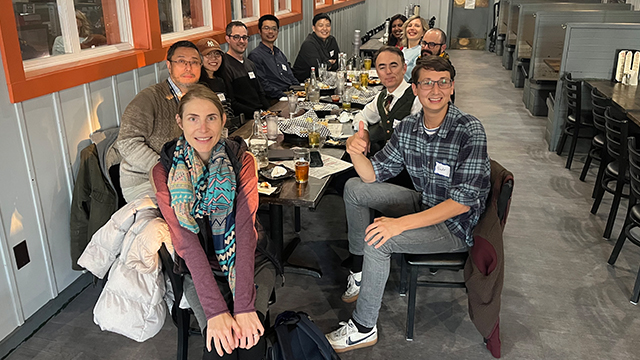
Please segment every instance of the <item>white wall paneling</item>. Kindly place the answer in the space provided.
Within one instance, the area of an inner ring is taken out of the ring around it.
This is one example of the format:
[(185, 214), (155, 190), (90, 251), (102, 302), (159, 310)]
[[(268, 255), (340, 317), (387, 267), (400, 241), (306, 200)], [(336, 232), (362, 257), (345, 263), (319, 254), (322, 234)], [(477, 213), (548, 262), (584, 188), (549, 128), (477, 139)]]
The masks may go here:
[(19, 296), (15, 279), (13, 275), (13, 268), (10, 257), (11, 252), (6, 245), (7, 234), (5, 230), (2, 213), (0, 211), (0, 262), (2, 265), (0, 272), (0, 301), (3, 305), (3, 311), (0, 312), (0, 339), (4, 338), (20, 325), (24, 320), (21, 308)]

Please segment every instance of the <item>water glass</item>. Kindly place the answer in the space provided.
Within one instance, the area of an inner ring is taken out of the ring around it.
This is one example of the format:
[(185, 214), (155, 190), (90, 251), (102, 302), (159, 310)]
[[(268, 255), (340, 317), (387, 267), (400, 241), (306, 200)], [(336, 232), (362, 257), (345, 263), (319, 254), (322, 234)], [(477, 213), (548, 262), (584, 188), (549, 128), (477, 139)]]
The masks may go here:
[(269, 115), (271, 116), (267, 116), (267, 138), (270, 140), (276, 140), (278, 135), (278, 128), (277, 117), (273, 115)]
[(296, 111), (298, 103), (298, 98), (297, 94), (294, 92), (287, 96), (288, 100), (289, 111), (290, 119), (292, 119), (293, 115)]

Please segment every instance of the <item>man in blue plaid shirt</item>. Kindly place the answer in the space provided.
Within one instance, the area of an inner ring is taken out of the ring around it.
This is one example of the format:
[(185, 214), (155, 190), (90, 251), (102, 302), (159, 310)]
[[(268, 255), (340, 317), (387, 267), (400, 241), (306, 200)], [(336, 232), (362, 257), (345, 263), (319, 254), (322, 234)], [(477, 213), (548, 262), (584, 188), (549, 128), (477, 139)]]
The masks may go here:
[[(418, 62), (412, 72), (412, 89), (422, 105), (422, 111), (407, 117), (399, 124), (385, 147), (369, 160), (366, 156), (366, 142), (362, 137), (362, 125), (358, 133), (348, 139), (346, 147), (359, 178), (351, 178), (345, 186), (344, 197), (348, 224), (350, 253), (354, 255), (354, 264), (348, 279), (348, 288), (341, 298), (347, 302), (357, 301), (356, 308), (348, 322), (326, 336), (337, 353), (374, 345), (377, 341), (377, 319), (390, 266), (391, 253), (431, 253), (464, 252), (473, 244), (472, 231), (482, 213), (490, 187), (490, 165), (484, 128), (478, 119), (461, 111), (449, 102), (454, 90), (455, 70), (449, 61), (437, 56), (429, 56)], [(403, 168), (407, 169), (416, 190), (404, 188), (384, 181), (397, 175)], [(370, 209), (376, 210), (385, 215), (370, 222)]]

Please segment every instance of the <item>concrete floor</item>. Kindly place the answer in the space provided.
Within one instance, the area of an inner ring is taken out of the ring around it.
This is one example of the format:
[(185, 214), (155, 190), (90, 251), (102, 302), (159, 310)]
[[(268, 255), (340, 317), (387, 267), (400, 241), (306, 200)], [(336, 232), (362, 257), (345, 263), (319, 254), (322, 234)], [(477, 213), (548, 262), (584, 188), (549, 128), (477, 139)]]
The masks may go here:
[[(461, 109), (478, 117), (484, 125), (488, 136), (489, 154), (515, 174), (515, 191), (505, 233), (505, 278), (501, 316), (502, 352), (504, 359), (637, 359), (640, 352), (640, 308), (628, 303), (640, 260), (640, 249), (630, 245), (625, 246), (615, 267), (608, 266), (606, 262), (614, 243), (601, 237), (610, 204), (610, 195), (606, 196), (597, 217), (589, 213), (595, 168), (583, 184), (578, 178), (584, 156), (578, 156), (571, 171), (564, 168), (565, 158), (548, 151), (543, 137), (545, 118), (530, 116), (521, 101), (522, 91), (510, 84), (510, 73), (502, 68), (500, 58), (491, 53), (475, 51), (450, 51), (451, 57), (458, 73), (456, 81), (456, 103)], [(391, 359), (400, 356), (410, 359), (492, 359), (468, 317), (466, 293), (460, 289), (419, 289), (414, 342), (404, 341), (406, 298), (398, 296), (398, 269), (395, 261), (382, 305), (379, 323), (380, 338), (376, 346), (343, 354), (341, 359)], [(338, 265), (348, 255), (343, 203), (340, 197), (327, 195), (315, 211), (302, 210), (302, 244), (294, 255), (299, 262), (319, 264), (325, 276), (320, 280), (288, 273), (285, 286), (277, 290), (277, 302), (272, 308), (272, 315), (287, 310), (301, 310), (310, 314), (323, 332), (334, 330), (339, 320), (347, 320), (355, 305), (340, 301), (348, 272)], [(176, 331), (170, 320), (156, 337), (141, 344), (115, 334), (103, 332), (92, 322), (92, 309), (101, 289), (89, 287), (9, 356), (9, 360), (36, 359), (175, 359)], [(190, 340), (190, 359), (200, 359), (202, 339), (193, 335)], [(618, 237), (626, 206), (624, 201), (613, 234)], [(292, 212), (286, 212), (288, 237), (292, 237)], [(463, 274), (438, 274), (437, 276), (459, 276)]]

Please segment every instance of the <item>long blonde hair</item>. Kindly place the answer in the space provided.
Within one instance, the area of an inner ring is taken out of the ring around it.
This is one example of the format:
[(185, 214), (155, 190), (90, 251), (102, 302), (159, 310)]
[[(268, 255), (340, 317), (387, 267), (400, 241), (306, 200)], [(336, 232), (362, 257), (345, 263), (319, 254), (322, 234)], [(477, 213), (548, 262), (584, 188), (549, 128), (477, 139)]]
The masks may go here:
[(81, 37), (85, 38), (90, 36), (91, 34), (91, 26), (89, 21), (85, 14), (81, 11), (80, 10), (76, 10), (75, 16), (77, 20), (79, 20), (81, 24), (78, 28), (78, 33), (79, 37)]
[(423, 35), (429, 29), (427, 21), (423, 18), (422, 19), (419, 15), (415, 15), (413, 16), (412, 16), (403, 23), (402, 30), (402, 43), (403, 47), (409, 47), (407, 35), (407, 30), (408, 24), (412, 22), (414, 20), (419, 19), (422, 25), (423, 31)]

